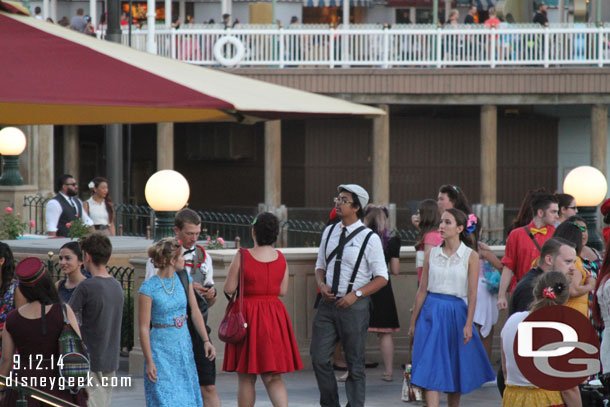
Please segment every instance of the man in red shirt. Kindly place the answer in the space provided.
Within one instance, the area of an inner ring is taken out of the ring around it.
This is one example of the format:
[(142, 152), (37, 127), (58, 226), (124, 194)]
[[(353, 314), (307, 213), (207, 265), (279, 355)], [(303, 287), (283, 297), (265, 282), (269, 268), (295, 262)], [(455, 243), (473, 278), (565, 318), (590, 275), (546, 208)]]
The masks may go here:
[(558, 204), (556, 199), (553, 195), (540, 193), (534, 196), (532, 200), (532, 208), (534, 215), (532, 222), (524, 227), (516, 228), (509, 234), (505, 248), (505, 254), (502, 260), (503, 267), (499, 289), (497, 305), (500, 310), (507, 308), (506, 294), (509, 284), (511, 293), (517, 283), (532, 267), (532, 263), (540, 254), (540, 247), (553, 236), (555, 230), (554, 226), (558, 218)]

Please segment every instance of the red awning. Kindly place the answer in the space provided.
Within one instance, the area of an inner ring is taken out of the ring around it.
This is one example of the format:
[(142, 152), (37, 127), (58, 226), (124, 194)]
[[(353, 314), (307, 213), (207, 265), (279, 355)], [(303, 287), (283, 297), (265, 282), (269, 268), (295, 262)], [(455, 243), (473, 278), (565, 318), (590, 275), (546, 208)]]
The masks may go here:
[(88, 124), (205, 121), (252, 121), (293, 117), (317, 117), (363, 115), (375, 116), (385, 114), (378, 109), (229, 74), (134, 50), (126, 46), (97, 39), (35, 18), (0, 12), (0, 81), (0, 124)]

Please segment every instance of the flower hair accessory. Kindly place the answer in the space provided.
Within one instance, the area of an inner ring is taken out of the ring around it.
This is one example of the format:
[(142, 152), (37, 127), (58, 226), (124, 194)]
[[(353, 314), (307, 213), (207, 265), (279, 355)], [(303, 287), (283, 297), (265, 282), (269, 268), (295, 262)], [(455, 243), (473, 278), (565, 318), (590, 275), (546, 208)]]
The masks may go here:
[(556, 299), (556, 295), (552, 287), (549, 286), (549, 287), (544, 288), (542, 292), (543, 297), (551, 299)]
[(95, 185), (93, 181), (90, 181), (87, 186), (88, 186), (89, 189), (94, 189)]
[(476, 228), (478, 221), (477, 217), (473, 214), (469, 214), (468, 217), (465, 232), (466, 236), (470, 235)]

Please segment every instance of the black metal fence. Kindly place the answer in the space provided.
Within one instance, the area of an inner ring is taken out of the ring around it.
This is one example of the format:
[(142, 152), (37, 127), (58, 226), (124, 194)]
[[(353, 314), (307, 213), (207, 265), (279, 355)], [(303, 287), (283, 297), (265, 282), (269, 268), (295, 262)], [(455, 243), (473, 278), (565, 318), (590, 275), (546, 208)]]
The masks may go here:
[(252, 215), (225, 213), (217, 212), (197, 211), (202, 219), (202, 235), (207, 234), (214, 237), (217, 234), (225, 240), (233, 241), (239, 236), (242, 246), (247, 247), (253, 246), (251, 231), (252, 223), (255, 217)]
[[(122, 286), (124, 294), (124, 301), (121, 330), (121, 350), (130, 351), (134, 345), (134, 267), (112, 266), (107, 266), (108, 271)], [(50, 259), (47, 264), (49, 271), (50, 269), (55, 282), (65, 278), (60, 269), (59, 264)]]

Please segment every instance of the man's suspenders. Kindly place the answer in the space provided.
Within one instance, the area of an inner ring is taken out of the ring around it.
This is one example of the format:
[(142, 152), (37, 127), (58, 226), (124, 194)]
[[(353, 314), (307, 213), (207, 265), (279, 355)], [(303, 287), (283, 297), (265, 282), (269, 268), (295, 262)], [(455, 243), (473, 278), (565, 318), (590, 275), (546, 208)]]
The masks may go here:
[(353, 285), (359, 269), (360, 264), (364, 255), (365, 250), (367, 245), (370, 238), (374, 233), (373, 231), (370, 231), (365, 238), (362, 245), (356, 262), (347, 289), (346, 294), (349, 294), (352, 290)]

